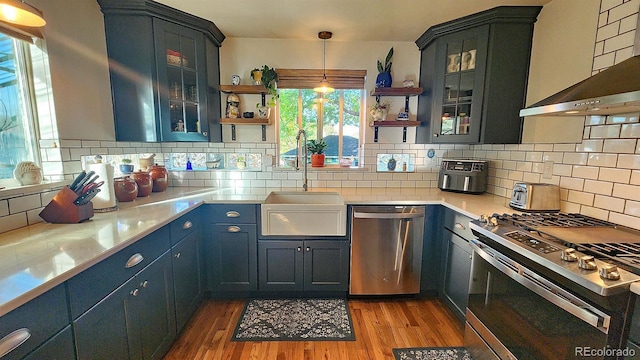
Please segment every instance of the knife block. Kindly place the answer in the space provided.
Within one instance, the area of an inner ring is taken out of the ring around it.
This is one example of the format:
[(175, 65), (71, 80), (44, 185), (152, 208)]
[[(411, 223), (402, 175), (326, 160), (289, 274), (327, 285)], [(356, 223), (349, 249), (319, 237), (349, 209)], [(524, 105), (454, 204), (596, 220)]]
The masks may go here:
[(64, 187), (56, 194), (52, 200), (39, 214), (41, 218), (50, 223), (78, 223), (89, 219), (94, 216), (93, 204), (90, 202), (84, 205), (77, 205), (72, 203), (77, 199), (78, 195), (68, 187)]

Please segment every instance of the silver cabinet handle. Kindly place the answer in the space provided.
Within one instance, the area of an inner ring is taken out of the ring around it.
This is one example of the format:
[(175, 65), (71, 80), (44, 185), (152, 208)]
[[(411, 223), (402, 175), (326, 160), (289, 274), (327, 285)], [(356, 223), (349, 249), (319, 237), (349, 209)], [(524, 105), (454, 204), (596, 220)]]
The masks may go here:
[(189, 221), (185, 221), (182, 227), (185, 230), (189, 229), (194, 225)]
[(0, 340), (0, 358), (11, 352), (29, 339), (31, 335), (29, 329), (25, 328), (20, 328), (10, 333), (1, 339)]
[(181, 255), (181, 253), (179, 252), (177, 253), (173, 256), (177, 259), (179, 259)]
[(232, 233), (236, 233), (241, 231), (241, 228), (237, 226), (229, 226), (227, 229), (227, 231)]
[(141, 263), (144, 259), (144, 258), (140, 253), (136, 253), (130, 257), (126, 263), (125, 268), (131, 268)]
[(465, 230), (467, 228), (464, 225), (458, 222), (456, 222), (454, 226), (456, 228), (461, 230)]
[(306, 249), (306, 252), (310, 252), (310, 247), (306, 247), (305, 251)]
[(135, 289), (130, 292), (130, 296), (131, 295), (135, 297), (138, 295), (139, 291), (139, 289), (135, 288), (137, 289)]
[(146, 280), (140, 283), (140, 287), (145, 288), (148, 286), (148, 281)]
[(354, 218), (377, 219), (404, 219), (424, 217), (424, 213), (373, 213), (354, 211), (353, 216)]
[(236, 211), (230, 211), (226, 212), (226, 217), (234, 218), (239, 217), (240, 217), (240, 213)]
[(297, 252), (301, 252), (302, 251), (302, 247), (297, 247)]

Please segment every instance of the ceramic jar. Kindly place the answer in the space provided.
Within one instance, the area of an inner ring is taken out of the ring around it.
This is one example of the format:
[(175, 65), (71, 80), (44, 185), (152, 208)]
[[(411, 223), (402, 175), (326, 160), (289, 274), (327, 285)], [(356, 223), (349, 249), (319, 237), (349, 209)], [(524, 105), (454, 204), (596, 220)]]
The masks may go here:
[(133, 172), (131, 176), (137, 184), (138, 188), (138, 197), (145, 197), (150, 195), (152, 191), (153, 185), (153, 180), (149, 172), (143, 171), (137, 171)]
[(24, 161), (17, 164), (14, 170), (14, 178), (22, 185), (29, 185), (40, 184), (43, 178), (41, 169), (38, 165), (33, 162), (28, 161)]
[(153, 184), (152, 191), (155, 192), (162, 192), (166, 190), (168, 186), (168, 172), (164, 166), (159, 165), (155, 165), (150, 167), (149, 172), (153, 180)]
[(120, 202), (129, 202), (134, 200), (138, 195), (138, 187), (136, 181), (127, 176), (128, 177), (123, 177), (114, 179), (114, 187), (116, 199)]

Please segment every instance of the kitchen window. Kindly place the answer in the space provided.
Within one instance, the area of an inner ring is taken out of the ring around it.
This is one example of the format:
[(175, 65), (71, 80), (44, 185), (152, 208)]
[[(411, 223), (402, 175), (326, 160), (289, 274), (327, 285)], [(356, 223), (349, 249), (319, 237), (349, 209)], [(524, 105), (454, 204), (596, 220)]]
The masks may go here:
[(312, 70), (300, 70), (278, 69), (279, 105), (279, 164), (284, 165), (292, 165), (297, 153), (296, 136), (300, 128), (306, 131), (308, 140), (314, 139), (319, 140), (324, 139), (328, 146), (325, 152), (325, 164), (338, 166), (340, 159), (348, 159), (356, 163), (358, 158), (358, 153), (363, 137), (364, 81), (365, 71), (347, 70), (327, 70), (328, 81), (336, 88), (334, 92), (322, 95), (314, 92), (312, 88), (322, 77), (322, 71)]
[(11, 36), (2, 29), (0, 33), (0, 184), (12, 185), (14, 180), (8, 181), (4, 179), (13, 179), (13, 171), (17, 163), (24, 161), (31, 161), (40, 163), (37, 141), (38, 137), (36, 99), (36, 93), (43, 90), (36, 90), (45, 82), (40, 82), (34, 75), (34, 65), (33, 58), (42, 58), (44, 53), (30, 41), (31, 37), (18, 34)]

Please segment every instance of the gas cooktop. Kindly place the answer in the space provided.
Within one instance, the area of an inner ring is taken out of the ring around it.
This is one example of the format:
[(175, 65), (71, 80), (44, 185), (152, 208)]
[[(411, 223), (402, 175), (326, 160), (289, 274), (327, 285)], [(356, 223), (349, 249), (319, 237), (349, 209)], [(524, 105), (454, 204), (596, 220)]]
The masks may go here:
[(580, 214), (570, 213), (546, 213), (496, 214), (471, 222), (470, 226), (476, 236), (488, 238), (514, 252), (518, 256), (522, 256), (596, 292), (603, 294), (615, 291), (619, 288), (628, 287), (630, 283), (640, 280), (640, 231)]

